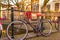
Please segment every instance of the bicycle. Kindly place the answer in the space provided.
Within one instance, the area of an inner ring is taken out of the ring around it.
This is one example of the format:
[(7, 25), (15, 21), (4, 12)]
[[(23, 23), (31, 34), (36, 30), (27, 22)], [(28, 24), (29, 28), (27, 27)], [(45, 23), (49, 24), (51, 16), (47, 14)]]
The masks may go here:
[[(47, 20), (47, 19), (41, 19), (40, 17), (38, 17), (38, 22), (37, 22), (37, 25), (35, 26), (31, 24), (29, 21), (26, 20), (26, 19), (23, 19), (19, 21), (14, 21), (9, 24), (7, 28), (7, 36), (8, 36), (9, 40), (15, 40), (13, 38), (11, 38), (11, 34), (12, 32), (10, 30), (12, 30), (12, 28), (11, 28), (12, 26), (11, 25), (14, 24), (14, 30), (13, 31), (15, 32), (14, 34), (16, 38), (16, 35), (18, 35), (19, 34), (19, 38), (17, 40), (22, 40), (25, 39), (27, 36), (28, 35), (28, 25), (30, 25), (31, 28), (33, 29), (33, 31), (36, 34), (36, 36), (44, 35), (43, 36), (49, 36), (51, 33), (52, 32), (52, 25), (51, 23), (50, 20)], [(20, 37), (20, 34), (18, 33), (18, 34), (16, 34), (17, 31), (19, 32), (21, 32), (21, 35), (22, 37)], [(21, 23), (19, 24), (19, 23)], [(20, 25), (20, 24), (22, 24)], [(19, 25), (19, 27), (18, 26)], [(48, 26), (50, 26), (48, 27)], [(22, 32), (22, 31), (24, 31)], [(17, 27), (16, 27), (17, 26)], [(18, 28), (17, 28), (18, 27)], [(17, 29), (17, 30), (16, 30)], [(14, 31), (15, 30), (15, 31)], [(19, 31), (18, 30), (19, 30)], [(22, 34), (23, 33), (23, 34)], [(23, 36), (22, 36), (23, 35)]]

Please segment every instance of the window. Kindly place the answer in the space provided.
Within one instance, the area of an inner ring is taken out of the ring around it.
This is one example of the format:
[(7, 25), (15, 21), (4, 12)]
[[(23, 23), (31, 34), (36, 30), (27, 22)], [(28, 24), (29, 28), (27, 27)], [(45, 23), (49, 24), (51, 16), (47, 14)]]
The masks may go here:
[(48, 10), (50, 10), (50, 5), (47, 5)]
[(55, 6), (55, 11), (59, 11), (59, 3), (56, 3)]

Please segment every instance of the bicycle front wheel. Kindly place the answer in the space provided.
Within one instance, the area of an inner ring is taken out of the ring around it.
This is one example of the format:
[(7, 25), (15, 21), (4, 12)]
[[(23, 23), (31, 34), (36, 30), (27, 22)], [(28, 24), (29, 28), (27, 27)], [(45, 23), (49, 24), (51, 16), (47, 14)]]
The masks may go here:
[(24, 22), (20, 21), (14, 21), (10, 23), (7, 28), (7, 36), (9, 40), (21, 40), (25, 39), (28, 34), (28, 31), (27, 26)]
[(41, 35), (46, 36), (50, 35), (52, 31), (52, 25), (50, 21), (48, 20), (42, 20), (41, 23), (41, 32), (40, 30), (41, 34)]

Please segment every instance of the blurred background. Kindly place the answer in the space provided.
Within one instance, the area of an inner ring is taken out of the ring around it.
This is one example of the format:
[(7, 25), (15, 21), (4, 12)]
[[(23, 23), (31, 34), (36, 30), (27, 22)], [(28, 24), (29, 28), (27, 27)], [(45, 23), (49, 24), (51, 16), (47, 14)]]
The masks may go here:
[[(25, 11), (31, 11), (32, 13), (32, 19), (30, 20), (35, 20), (35, 22), (37, 18), (38, 18), (36, 14), (39, 13), (43, 14), (44, 16), (43, 17), (44, 19), (48, 19), (52, 21), (52, 22), (60, 20), (60, 0), (0, 0), (0, 22), (4, 23), (3, 24), (3, 28), (6, 29), (7, 25), (11, 22), (11, 10), (5, 10), (7, 9), (11, 9), (12, 5), (15, 10), (19, 10), (21, 11), (16, 11), (12, 12), (14, 13), (13, 17), (14, 15), (14, 20), (20, 20), (22, 16), (23, 19), (24, 12), (23, 11), (27, 12)], [(43, 12), (41, 11), (43, 10)], [(41, 9), (42, 7), (42, 10)]]

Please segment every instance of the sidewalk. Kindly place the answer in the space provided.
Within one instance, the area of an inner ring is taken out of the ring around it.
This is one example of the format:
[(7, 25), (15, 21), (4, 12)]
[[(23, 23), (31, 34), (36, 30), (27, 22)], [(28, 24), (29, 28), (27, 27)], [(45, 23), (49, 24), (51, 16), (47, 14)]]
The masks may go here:
[[(28, 35), (26, 39), (27, 40), (60, 40), (60, 32), (55, 32), (53, 33), (49, 36), (48, 37), (40, 36), (38, 37), (34, 36), (32, 37), (32, 35), (33, 33), (28, 34), (31, 35), (30, 39), (29, 37), (28, 39)], [(6, 37), (3, 38), (3, 36), (0, 40), (8, 40), (8, 38)], [(34, 35), (35, 35), (35, 34), (34, 33)]]
[(8, 40), (8, 38), (6, 37), (2, 38), (0, 38), (0, 40)]

